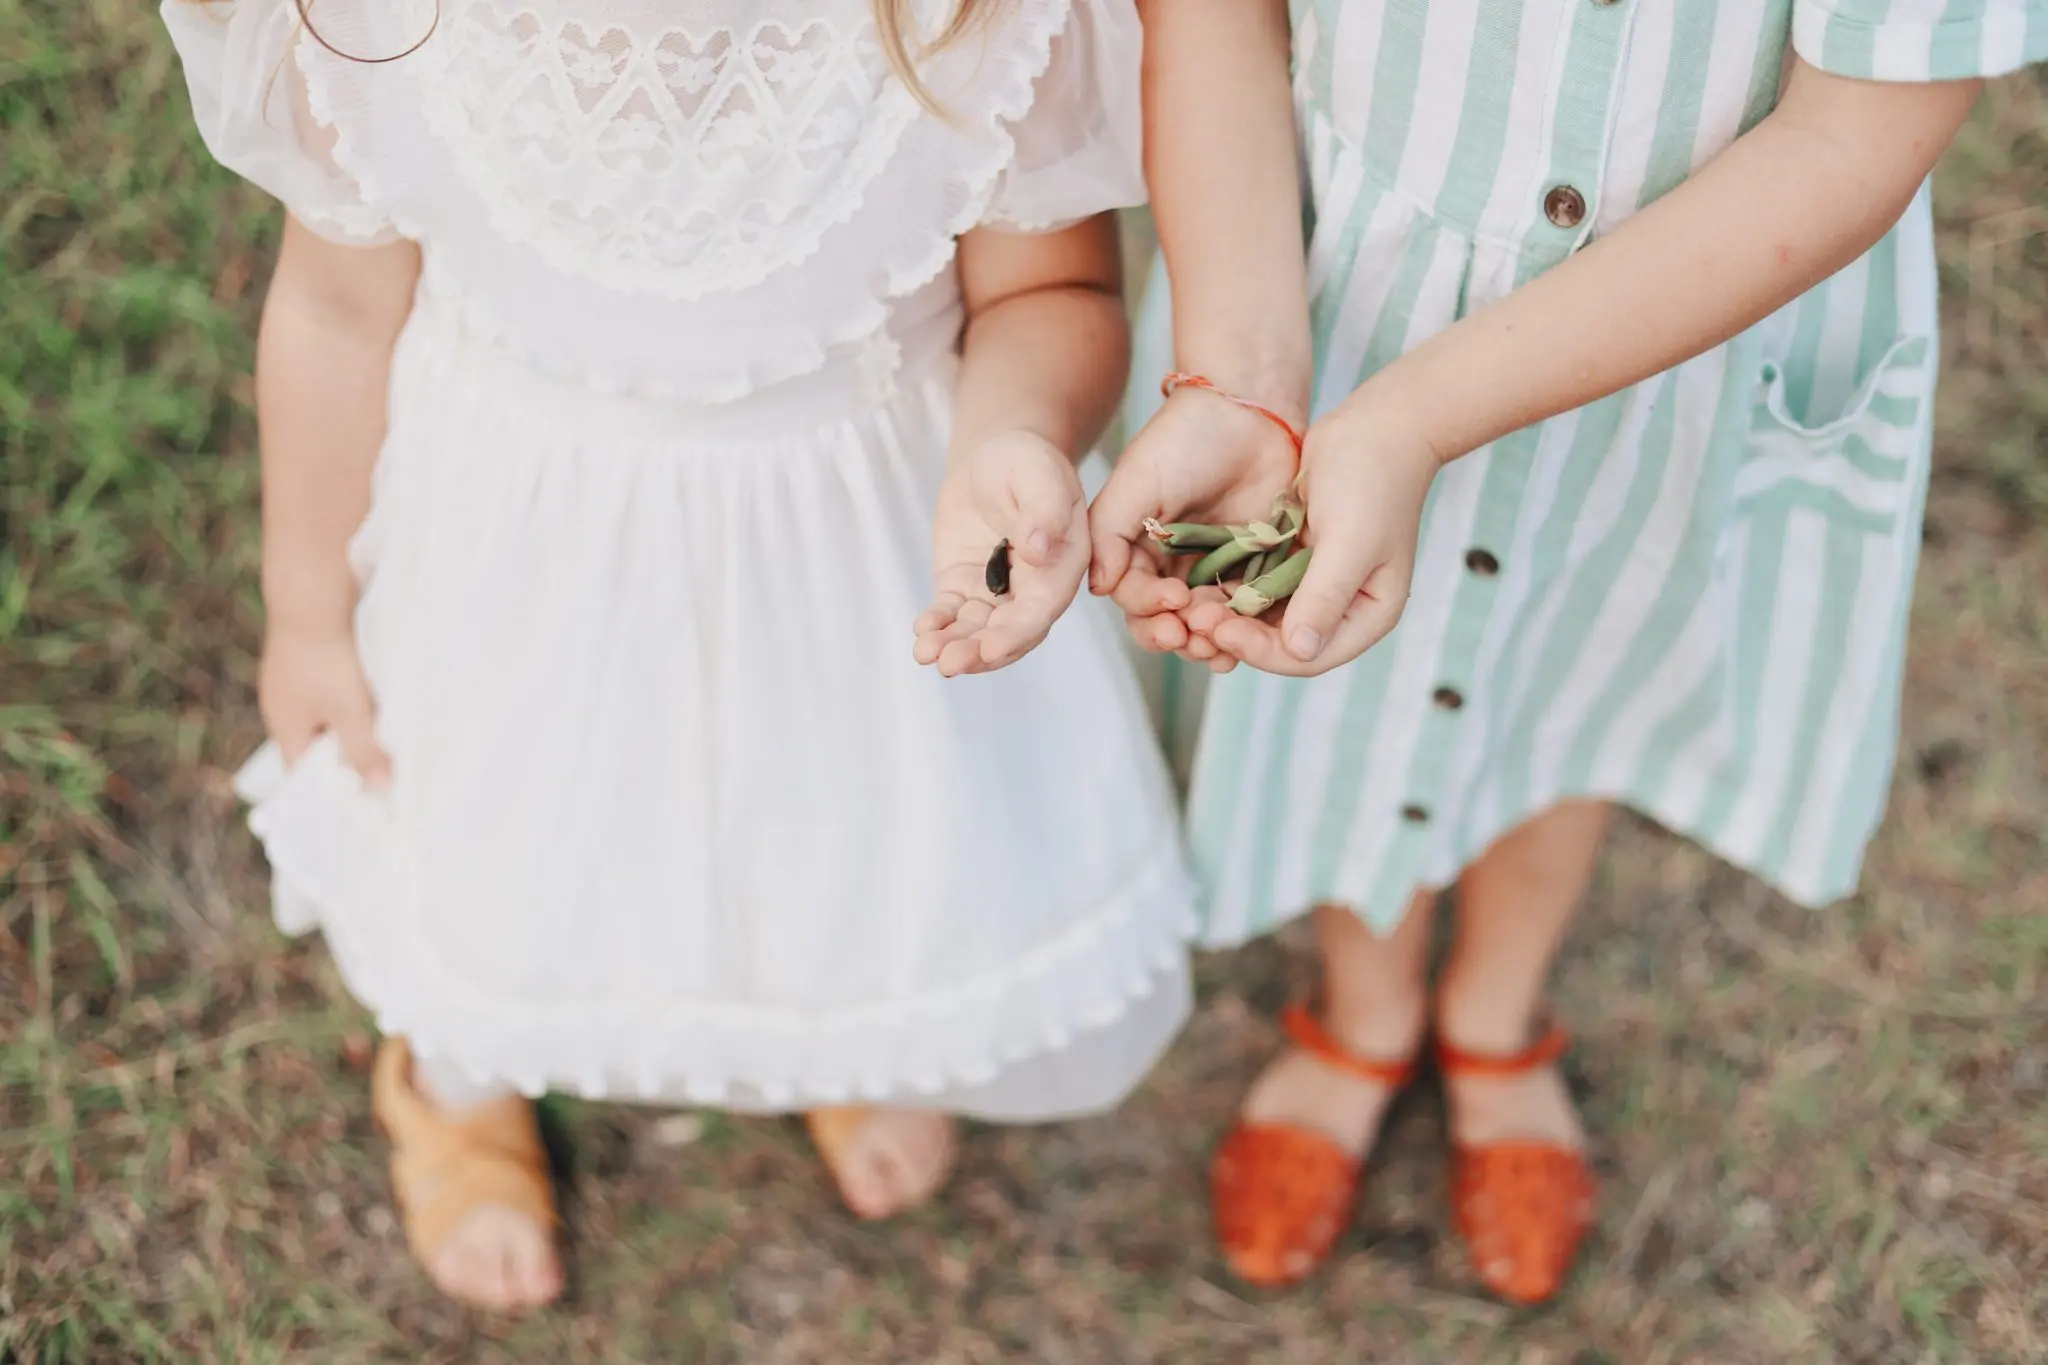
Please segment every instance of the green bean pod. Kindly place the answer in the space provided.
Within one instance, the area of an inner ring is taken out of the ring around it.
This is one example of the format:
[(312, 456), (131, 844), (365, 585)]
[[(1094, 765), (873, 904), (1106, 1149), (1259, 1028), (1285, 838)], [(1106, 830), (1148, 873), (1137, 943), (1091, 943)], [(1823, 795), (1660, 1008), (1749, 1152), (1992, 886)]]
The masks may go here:
[(1145, 523), (1145, 529), (1152, 539), (1170, 551), (1177, 553), (1212, 550), (1228, 543), (1233, 538), (1231, 530), (1225, 526), (1196, 523), (1162, 523), (1149, 518)]
[(1203, 587), (1218, 582), (1225, 572), (1260, 552), (1257, 547), (1238, 537), (1210, 551), (1188, 574), (1187, 581), (1191, 587)]
[(1312, 555), (1312, 548), (1304, 547), (1295, 551), (1282, 562), (1240, 585), (1227, 603), (1230, 609), (1240, 615), (1255, 617), (1263, 614), (1298, 589), (1304, 577)]

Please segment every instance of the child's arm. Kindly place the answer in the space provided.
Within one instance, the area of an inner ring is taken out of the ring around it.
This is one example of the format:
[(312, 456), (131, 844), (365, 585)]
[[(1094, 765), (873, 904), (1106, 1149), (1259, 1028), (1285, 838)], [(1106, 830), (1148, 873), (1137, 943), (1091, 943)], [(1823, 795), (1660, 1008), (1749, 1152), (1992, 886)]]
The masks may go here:
[(399, 331), (411, 308), (419, 255), (410, 242), (364, 249), (331, 244), (288, 217), (280, 255), (263, 311), (256, 374), (262, 469), (262, 578), (268, 630), (260, 691), (265, 721), (288, 762), (295, 759), (322, 730), (334, 733), (349, 761), (369, 780), (380, 780), (387, 764), (374, 739), (372, 701), (355, 654), (352, 617), (357, 593), (346, 547), (369, 509), (371, 472), (384, 438), (391, 357)]
[(959, 270), (966, 317), (951, 448), (956, 462), (1002, 434), (1026, 432), (1062, 452), (1070, 464), (1089, 452), (1112, 418), (1128, 371), (1128, 332), (1122, 300), (1121, 264), (1115, 215), (1103, 214), (1064, 231), (1032, 235), (981, 228), (964, 235), (959, 245)]
[(1573, 257), (1414, 350), (1377, 375), (1344, 405), (1366, 413), (1389, 401), (1412, 413), (1439, 459), (1455, 459), (1516, 430), (1610, 395), (1720, 345), (1856, 260), (1892, 229), (1967, 116), (1983, 83), (1882, 84), (1830, 75), (1798, 61), (1777, 109), (1685, 183)]
[(1776, 110), (1680, 187), (1574, 256), (1498, 302), (1460, 321), (1376, 374), (1314, 430), (1305, 462), (1303, 490), (1317, 554), (1278, 626), (1205, 612), (1191, 622), (1231, 655), (1270, 672), (1317, 674), (1357, 656), (1394, 626), (1406, 598), (1423, 498), (1436, 467), (1511, 432), (1605, 397), (1721, 344), (1863, 255), (1894, 225), (1967, 115), (1982, 83), (1882, 84), (1831, 76), (1798, 61)]
[[(949, 473), (940, 495), (934, 526), (936, 592), (932, 606), (917, 622), (916, 658), (949, 676), (1003, 667), (1036, 646), (1073, 599), (1089, 561), (1086, 503), (1074, 465), (1094, 445), (1114, 413), (1128, 370), (1128, 332), (1121, 296), (1121, 263), (1114, 215), (1104, 214), (1062, 231), (1032, 235), (978, 228), (960, 239), (959, 268), (967, 317), (956, 395)], [(1008, 591), (998, 597), (986, 584), (990, 554), (1003, 539), (1012, 546)]]
[(1140, 0), (1145, 36), (1143, 74), (1146, 176), (1173, 302), (1176, 368), (1203, 375), (1231, 393), (1256, 401), (1306, 426), (1312, 360), (1302, 242), (1302, 207), (1293, 101), (1289, 84), (1290, 34), (1286, 0)]
[[(1289, 25), (1285, 0), (1140, 0), (1145, 30), (1143, 77), (1146, 173), (1173, 301), (1175, 366), (1278, 413), (1298, 429), (1306, 425), (1312, 362), (1302, 239), (1302, 202), (1289, 71)], [(1188, 603), (1187, 587), (1136, 547), (1144, 519), (1237, 521), (1264, 516), (1295, 474), (1295, 453), (1286, 436), (1264, 419), (1200, 391), (1183, 389), (1170, 398), (1127, 449), (1093, 510), (1095, 591), (1114, 594), (1142, 645), (1174, 650), (1190, 643), (1175, 611)]]

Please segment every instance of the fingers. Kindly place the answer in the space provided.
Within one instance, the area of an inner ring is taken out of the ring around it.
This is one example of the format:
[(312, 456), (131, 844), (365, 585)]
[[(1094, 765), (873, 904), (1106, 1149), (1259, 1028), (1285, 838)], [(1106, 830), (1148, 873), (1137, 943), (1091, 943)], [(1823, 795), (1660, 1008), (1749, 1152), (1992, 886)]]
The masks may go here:
[(308, 717), (272, 713), (267, 710), (264, 715), (265, 725), (287, 766), (295, 765), (319, 734), (319, 725)]
[(1128, 617), (1149, 617), (1186, 608), (1191, 600), (1191, 591), (1181, 578), (1159, 572), (1150, 551), (1133, 553), (1129, 565), (1109, 595)]
[(1146, 518), (1159, 512), (1152, 479), (1143, 475), (1137, 460), (1127, 453), (1093, 502), (1088, 515), (1094, 555), (1090, 573), (1090, 589), (1098, 595), (1110, 595), (1118, 589), (1127, 573), (1140, 564), (1149, 564), (1149, 556), (1136, 551)]
[(941, 591), (935, 595), (932, 605), (916, 619), (913, 625), (914, 634), (921, 635), (941, 631), (955, 619), (966, 599), (962, 594), (950, 591)]
[(1180, 652), (1187, 645), (1190, 637), (1186, 624), (1178, 614), (1170, 612), (1155, 616), (1131, 615), (1126, 618), (1127, 627), (1134, 641), (1142, 648), (1154, 653)]
[(1314, 552), (1301, 583), (1287, 602), (1284, 617), (1286, 650), (1299, 663), (1314, 663), (1334, 638), (1372, 573), (1389, 559), (1378, 538), (1364, 528), (1351, 526), (1351, 506), (1344, 499), (1329, 499), (1324, 503), (1337, 513), (1319, 527), (1312, 521)]
[(380, 789), (388, 783), (390, 772), (390, 760), (375, 738), (373, 705), (365, 692), (348, 703), (336, 716), (330, 728), (340, 746), (344, 759), (371, 789)]
[(1064, 551), (1071, 531), (1081, 512), (1078, 486), (1072, 478), (1071, 470), (1046, 460), (1019, 462), (1013, 471), (1008, 488), (1013, 504), (1010, 539), (1014, 551), (1028, 563), (1041, 567), (1051, 567)]
[(918, 663), (929, 666), (940, 663), (948, 648), (956, 642), (971, 638), (988, 620), (993, 610), (993, 604), (979, 599), (966, 599), (956, 593), (944, 593), (920, 619), (912, 654)]
[(1288, 603), (1278, 623), (1239, 617), (1226, 613), (1205, 631), (1221, 651), (1261, 671), (1296, 677), (1316, 676), (1351, 661), (1384, 638), (1398, 623), (1406, 602), (1405, 582), (1395, 592), (1390, 575), (1375, 575), (1371, 586), (1381, 595), (1361, 591), (1336, 623), (1321, 648), (1312, 659), (1303, 660), (1285, 643), (1295, 632), (1293, 600)]

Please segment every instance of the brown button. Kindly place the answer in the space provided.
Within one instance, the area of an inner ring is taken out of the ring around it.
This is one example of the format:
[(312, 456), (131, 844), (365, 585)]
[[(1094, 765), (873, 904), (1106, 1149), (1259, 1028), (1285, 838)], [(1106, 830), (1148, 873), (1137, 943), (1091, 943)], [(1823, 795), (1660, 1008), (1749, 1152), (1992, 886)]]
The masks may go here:
[(1578, 227), (1586, 216), (1587, 204), (1581, 192), (1569, 185), (1559, 185), (1550, 189), (1544, 198), (1544, 210), (1549, 222), (1560, 228), (1569, 229)]
[(1443, 709), (1453, 711), (1460, 709), (1464, 703), (1464, 697), (1457, 689), (1447, 686), (1437, 688), (1433, 695), (1434, 704)]
[(1469, 571), (1478, 576), (1491, 577), (1499, 572), (1500, 564), (1496, 556), (1484, 549), (1472, 549), (1465, 558), (1465, 564)]
[(1408, 805), (1402, 809), (1402, 818), (1412, 824), (1419, 824), (1426, 823), (1429, 818), (1429, 813), (1426, 808), (1418, 805)]

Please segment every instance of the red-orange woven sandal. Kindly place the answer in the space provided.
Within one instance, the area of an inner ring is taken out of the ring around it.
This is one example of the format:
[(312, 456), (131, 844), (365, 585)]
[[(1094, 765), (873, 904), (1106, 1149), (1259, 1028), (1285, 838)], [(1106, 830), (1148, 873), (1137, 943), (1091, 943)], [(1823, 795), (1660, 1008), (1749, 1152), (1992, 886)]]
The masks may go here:
[[(1215, 1224), (1220, 1246), (1234, 1273), (1248, 1283), (1277, 1287), (1303, 1279), (1326, 1259), (1352, 1214), (1363, 1165), (1327, 1135), (1290, 1124), (1239, 1122), (1227, 1133), (1212, 1163), (1211, 1180)], [(1398, 1090), (1413, 1076), (1412, 1060), (1388, 1061), (1360, 1057), (1348, 1051), (1301, 1005), (1293, 1005), (1282, 1014), (1282, 1025), (1294, 1044), (1330, 1066)]]
[[(1594, 1184), (1584, 1151), (1564, 1144), (1539, 1140), (1514, 1140), (1484, 1144), (1464, 1144), (1452, 1141), (1451, 1197), (1454, 1219), (1479, 1276), (1490, 1291), (1510, 1303), (1526, 1306), (1549, 1301), (1562, 1287), (1593, 1218)], [(1569, 1038), (1554, 1026), (1522, 1053), (1504, 1056), (1471, 1053), (1439, 1040), (1436, 1051), (1439, 1068), (1446, 1081), (1459, 1076), (1514, 1076), (1551, 1064), (1564, 1052)]]

